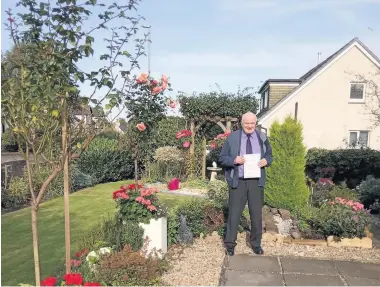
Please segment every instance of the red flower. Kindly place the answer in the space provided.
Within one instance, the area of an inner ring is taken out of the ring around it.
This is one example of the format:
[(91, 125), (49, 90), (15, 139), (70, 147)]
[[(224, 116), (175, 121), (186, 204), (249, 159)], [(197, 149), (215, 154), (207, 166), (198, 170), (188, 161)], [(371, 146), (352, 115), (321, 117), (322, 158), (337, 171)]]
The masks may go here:
[(57, 278), (55, 277), (47, 277), (46, 279), (41, 282), (41, 286), (54, 286), (56, 284), (57, 280)]
[(94, 282), (87, 282), (82, 286), (102, 286), (100, 283)]
[(86, 249), (84, 249), (84, 250), (76, 252), (75, 256), (77, 257), (81, 257), (82, 255), (86, 255), (89, 251)]
[(192, 132), (188, 130), (183, 130), (179, 131), (176, 135), (176, 139), (178, 139), (184, 137), (190, 137), (192, 134)]
[(83, 281), (83, 279), (81, 273), (71, 273), (63, 276), (64, 282), (65, 280), (66, 285), (70, 286), (75, 285), (82, 285)]
[(150, 83), (152, 85), (156, 85), (154, 86), (158, 85), (158, 81), (156, 80), (151, 80)]

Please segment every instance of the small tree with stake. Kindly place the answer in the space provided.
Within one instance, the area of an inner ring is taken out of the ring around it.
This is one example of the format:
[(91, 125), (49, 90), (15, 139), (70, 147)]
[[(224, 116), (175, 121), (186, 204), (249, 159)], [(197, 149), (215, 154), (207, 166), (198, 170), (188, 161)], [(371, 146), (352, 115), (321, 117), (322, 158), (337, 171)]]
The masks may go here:
[[(69, 191), (69, 164), (72, 159), (79, 157), (93, 139), (105, 127), (106, 122), (89, 123), (79, 122), (74, 129), (71, 114), (73, 108), (87, 106), (91, 103), (98, 107), (108, 99), (110, 108), (105, 118), (111, 113), (112, 108), (123, 106), (129, 92), (133, 89), (135, 82), (131, 74), (132, 70), (138, 67), (138, 58), (144, 54), (144, 47), (148, 34), (140, 39), (137, 33), (142, 17), (127, 15), (136, 9), (139, 0), (129, 0), (126, 5), (112, 4), (98, 15), (98, 23), (92, 28), (85, 31), (86, 23), (93, 19), (91, 11), (99, 6), (104, 8), (105, 4), (98, 4), (96, 0), (83, 1), (71, 0), (59, 0), (53, 5), (50, 1), (20, 0), (17, 5), (26, 8), (28, 12), (18, 14), (18, 18), (8, 11), (8, 28), (14, 47), (5, 57), (2, 62), (2, 117), (15, 135), (21, 154), (25, 157), (31, 198), (31, 207), (35, 276), (36, 285), (40, 286), (40, 268), (37, 220), (37, 212), (46, 190), (50, 183), (63, 170), (64, 176), (65, 228), (66, 250), (66, 273), (71, 273), (70, 258)], [(94, 31), (110, 29), (111, 35), (107, 41), (110, 52), (99, 57), (110, 65), (92, 71), (85, 71), (77, 66), (83, 58), (93, 57)], [(37, 164), (37, 170), (41, 159), (51, 166), (51, 173), (46, 179), (39, 190), (35, 190), (33, 178), (32, 156)], [(93, 94), (82, 96), (79, 90), (79, 83), (86, 82), (94, 87)], [(134, 38), (136, 51), (133, 55), (125, 50), (125, 46)], [(124, 63), (118, 60), (119, 55), (125, 57), (131, 62), (127, 69), (120, 71)], [(121, 27), (108, 27), (116, 19), (124, 19)], [(109, 89), (102, 98), (94, 98), (104, 86)], [(61, 136), (61, 141), (56, 139), (57, 130)]]

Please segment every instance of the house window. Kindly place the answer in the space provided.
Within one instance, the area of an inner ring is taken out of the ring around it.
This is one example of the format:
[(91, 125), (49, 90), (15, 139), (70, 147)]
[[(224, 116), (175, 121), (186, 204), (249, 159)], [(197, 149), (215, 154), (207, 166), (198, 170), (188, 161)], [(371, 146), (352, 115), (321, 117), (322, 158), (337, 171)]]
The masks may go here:
[(264, 94), (264, 108), (267, 108), (268, 106), (268, 89), (267, 89)]
[(365, 96), (365, 84), (363, 83), (350, 83), (350, 101), (353, 102), (364, 102)]
[(351, 146), (356, 147), (356, 146), (361, 147), (368, 147), (369, 136), (369, 132), (367, 131), (350, 131), (349, 140), (350, 147)]

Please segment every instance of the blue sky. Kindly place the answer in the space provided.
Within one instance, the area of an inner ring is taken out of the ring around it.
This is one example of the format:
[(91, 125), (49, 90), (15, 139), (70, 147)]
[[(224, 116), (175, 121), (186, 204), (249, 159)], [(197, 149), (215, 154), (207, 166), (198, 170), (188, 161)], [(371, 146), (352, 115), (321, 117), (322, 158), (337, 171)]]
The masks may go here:
[[(297, 78), (317, 64), (317, 53), (321, 51), (323, 60), (353, 38), (358, 37), (376, 54), (380, 57), (380, 0), (202, 0), (182, 1), (180, 0), (145, 0), (140, 5), (139, 13), (146, 18), (145, 24), (152, 26), (151, 66), (153, 75), (166, 74), (170, 77), (175, 96), (176, 91), (194, 92), (206, 92), (214, 89), (217, 82), (223, 90), (233, 92), (239, 87), (251, 86), (257, 87), (268, 78)], [(6, 19), (4, 11), (9, 7), (14, 7), (15, 0), (2, 0), (2, 22)], [(2, 50), (10, 48), (10, 42), (2, 24)], [(94, 58), (82, 65), (99, 68), (100, 63)], [(101, 40), (95, 47), (103, 51), (105, 45)], [(142, 69), (147, 69), (147, 59), (142, 59)]]

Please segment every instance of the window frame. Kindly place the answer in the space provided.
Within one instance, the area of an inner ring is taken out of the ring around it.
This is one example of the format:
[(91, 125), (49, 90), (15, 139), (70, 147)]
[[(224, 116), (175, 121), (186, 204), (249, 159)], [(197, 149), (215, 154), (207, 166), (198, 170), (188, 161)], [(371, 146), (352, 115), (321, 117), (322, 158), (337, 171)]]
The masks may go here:
[[(365, 103), (366, 95), (366, 84), (365, 82), (361, 82), (353, 81), (354, 82), (350, 82), (349, 87), (349, 102), (352, 103)], [(363, 85), (363, 95), (362, 99), (352, 99), (351, 96), (352, 85), (357, 85), (359, 84)]]
[(361, 147), (359, 142), (358, 142), (360, 138), (360, 135), (362, 132), (367, 133), (367, 145), (363, 147), (370, 147), (370, 131), (368, 130), (349, 130), (348, 139), (349, 145), (351, 146), (352, 144), (350, 140), (351, 133), (355, 133), (357, 134), (356, 138), (356, 142), (355, 145), (359, 145), (359, 147)]

